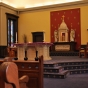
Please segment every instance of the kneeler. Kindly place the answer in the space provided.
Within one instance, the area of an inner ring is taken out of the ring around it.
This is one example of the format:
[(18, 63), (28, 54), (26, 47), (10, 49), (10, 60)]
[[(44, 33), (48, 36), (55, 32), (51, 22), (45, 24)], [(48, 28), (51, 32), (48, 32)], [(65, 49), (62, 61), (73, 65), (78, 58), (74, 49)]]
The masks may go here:
[(9, 59), (7, 58), (6, 57), (4, 61), (6, 62), (3, 62), (0, 66), (0, 88), (28, 88), (26, 85), (29, 79), (30, 78), (26, 75), (25, 75), (20, 78), (18, 78), (18, 69), (17, 65), (13, 62), (12, 62), (10, 57)]

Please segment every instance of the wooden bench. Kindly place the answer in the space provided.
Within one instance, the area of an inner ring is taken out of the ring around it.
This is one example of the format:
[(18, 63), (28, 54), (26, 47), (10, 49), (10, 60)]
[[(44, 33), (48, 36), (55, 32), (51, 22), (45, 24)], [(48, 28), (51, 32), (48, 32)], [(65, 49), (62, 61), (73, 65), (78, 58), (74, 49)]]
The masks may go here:
[[(28, 88), (43, 88), (43, 56), (40, 56), (38, 61), (23, 61), (15, 60), (17, 61), (13, 60), (13, 62), (17, 65), (18, 69), (18, 74), (19, 78), (23, 76), (24, 75), (28, 75), (29, 79), (28, 83), (27, 84)], [(3, 63), (3, 59), (2, 61), (1, 59), (0, 64)], [(4, 88), (2, 87), (0, 87), (0, 88)], [(1, 85), (1, 81), (0, 83)]]
[[(22, 76), (19, 80), (18, 75), (18, 69), (17, 65), (13, 62), (12, 62), (10, 58), (8, 58), (4, 61), (6, 62), (3, 62), (0, 66), (0, 88), (28, 88), (26, 85), (29, 79), (30, 78), (26, 75)], [(10, 60), (9, 61), (9, 59), (10, 59)]]

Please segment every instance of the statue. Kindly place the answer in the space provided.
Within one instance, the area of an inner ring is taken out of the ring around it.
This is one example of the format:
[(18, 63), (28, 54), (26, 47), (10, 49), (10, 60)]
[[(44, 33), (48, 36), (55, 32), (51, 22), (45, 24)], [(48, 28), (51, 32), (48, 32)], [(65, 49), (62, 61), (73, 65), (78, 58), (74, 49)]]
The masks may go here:
[(54, 41), (57, 42), (58, 42), (58, 31), (56, 29), (54, 32)]
[(73, 41), (75, 41), (75, 30), (71, 29), (70, 36), (70, 42)]

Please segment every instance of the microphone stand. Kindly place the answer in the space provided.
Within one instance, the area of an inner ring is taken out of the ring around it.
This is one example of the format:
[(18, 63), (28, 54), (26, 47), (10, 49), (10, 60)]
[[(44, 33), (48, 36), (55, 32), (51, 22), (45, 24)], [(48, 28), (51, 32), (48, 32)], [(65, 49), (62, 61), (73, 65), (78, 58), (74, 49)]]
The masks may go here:
[(38, 51), (36, 49), (36, 54), (35, 61), (38, 61), (39, 57), (38, 59)]
[(27, 44), (25, 44), (25, 53), (24, 51), (25, 55), (24, 60), (28, 60), (27, 55)]
[(27, 50), (25, 50), (25, 55), (24, 60), (28, 60), (27, 55)]

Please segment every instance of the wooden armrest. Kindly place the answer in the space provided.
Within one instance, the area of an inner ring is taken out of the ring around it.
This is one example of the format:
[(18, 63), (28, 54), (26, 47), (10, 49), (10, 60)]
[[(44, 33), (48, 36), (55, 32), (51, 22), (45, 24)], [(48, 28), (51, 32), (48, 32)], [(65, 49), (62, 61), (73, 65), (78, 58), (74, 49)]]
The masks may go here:
[(22, 83), (22, 82), (27, 83), (29, 79), (30, 78), (26, 75), (22, 76), (20, 79), (19, 77), (19, 82)]

